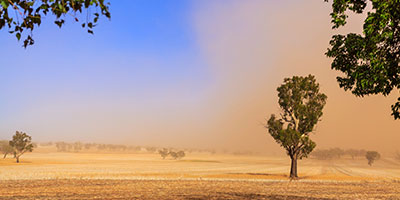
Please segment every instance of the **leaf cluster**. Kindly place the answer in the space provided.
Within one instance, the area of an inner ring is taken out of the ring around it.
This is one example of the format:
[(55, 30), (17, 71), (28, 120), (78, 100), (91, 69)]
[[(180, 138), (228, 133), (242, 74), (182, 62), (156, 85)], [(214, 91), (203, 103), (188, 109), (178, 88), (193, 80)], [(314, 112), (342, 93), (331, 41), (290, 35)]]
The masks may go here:
[(279, 145), (283, 147), (291, 158), (295, 156), (300, 159), (308, 156), (316, 146), (316, 143), (310, 139), (308, 135), (304, 135), (290, 127), (284, 127), (284, 123), (281, 119), (277, 119), (275, 115), (272, 114), (266, 125), (270, 134)]
[[(386, 96), (394, 89), (400, 90), (400, 0), (370, 0), (373, 9), (369, 12), (364, 22), (362, 34), (350, 33), (346, 35), (337, 34), (333, 36), (330, 42), (330, 47), (326, 53), (327, 56), (333, 58), (331, 68), (342, 72), (345, 74), (336, 78), (341, 88), (350, 91), (357, 96), (363, 96), (373, 94), (382, 94)], [(332, 17), (333, 30), (345, 25), (347, 17), (346, 11), (349, 10), (358, 13), (362, 13), (365, 9), (367, 5), (367, 0), (333, 0), (331, 17)], [(400, 118), (400, 97), (397, 102), (392, 106), (392, 114), (396, 120)]]
[[(67, 15), (71, 15), (76, 22), (80, 21), (77, 16), (77, 14), (82, 14), (83, 10), (87, 10), (84, 22), (80, 25), (84, 28), (86, 27), (88, 33), (93, 34), (93, 27), (95, 27), (99, 19), (100, 15), (110, 19), (111, 17), (109, 10), (109, 3), (105, 3), (104, 0), (0, 0), (0, 29), (8, 27), (10, 33), (15, 35), (18, 40), (20, 40), (24, 32), (28, 32), (23, 44), (24, 48), (35, 43), (34, 42), (32, 31), (41, 24), (44, 17), (50, 14), (56, 17), (54, 23), (61, 28), (64, 25)], [(91, 7), (95, 10), (92, 12)]]

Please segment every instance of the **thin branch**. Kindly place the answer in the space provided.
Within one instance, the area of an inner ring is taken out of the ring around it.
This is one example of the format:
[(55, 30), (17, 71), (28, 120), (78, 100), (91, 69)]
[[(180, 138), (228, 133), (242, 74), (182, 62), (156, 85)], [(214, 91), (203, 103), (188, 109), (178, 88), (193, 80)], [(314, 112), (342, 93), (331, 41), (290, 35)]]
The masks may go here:
[(8, 0), (9, 3), (11, 3), (15, 10), (19, 12), (19, 13), (23, 19), (23, 22), (26, 27), (27, 27), (27, 25), (25, 21), (25, 16), (20, 10), (18, 6), (14, 4), (11, 0)]

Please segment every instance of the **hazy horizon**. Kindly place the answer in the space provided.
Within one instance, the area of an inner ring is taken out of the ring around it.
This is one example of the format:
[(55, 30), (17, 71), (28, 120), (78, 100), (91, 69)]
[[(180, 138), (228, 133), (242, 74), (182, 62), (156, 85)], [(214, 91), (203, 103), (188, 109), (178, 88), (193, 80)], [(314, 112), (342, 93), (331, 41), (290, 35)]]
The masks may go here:
[[(400, 121), (392, 119), (390, 106), (400, 94), (396, 91), (387, 97), (379, 95), (359, 98), (341, 89), (336, 81), (337, 72), (330, 69), (331, 60), (324, 55), (331, 37), (336, 32), (331, 30), (330, 4), (323, 1), (266, 1), (256, 0), (223, 2), (207, 1), (180, 1), (176, 4), (160, 3), (155, 6), (152, 2), (126, 1), (111, 2), (112, 21), (102, 20), (94, 30), (94, 36), (88, 34), (71, 20), (61, 30), (48, 19), (34, 34), (36, 44), (24, 50), (15, 38), (6, 31), (1, 31), (0, 53), (5, 59), (0, 66), (0, 112), (0, 139), (9, 139), (17, 130), (27, 132), (36, 141), (69, 141), (205, 148), (268, 152), (284, 152), (268, 133), (263, 124), (272, 113), (279, 114), (276, 89), (287, 76), (314, 74), (322, 90), (328, 97), (323, 117), (311, 137), (317, 144), (317, 148), (359, 148), (390, 153), (400, 149), (395, 141), (400, 140)], [(361, 32), (363, 15), (351, 15), (349, 24), (339, 32)]]

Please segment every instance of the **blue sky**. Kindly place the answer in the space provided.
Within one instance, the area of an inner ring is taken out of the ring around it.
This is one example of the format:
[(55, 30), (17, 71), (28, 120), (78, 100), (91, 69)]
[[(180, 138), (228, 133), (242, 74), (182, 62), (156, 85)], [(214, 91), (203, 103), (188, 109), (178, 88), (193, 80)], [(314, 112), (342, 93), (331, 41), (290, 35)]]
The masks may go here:
[(143, 1), (120, 0), (111, 2), (111, 9), (112, 17), (111, 21), (103, 18), (95, 29), (94, 36), (89, 34), (70, 18), (64, 27), (60, 29), (48, 17), (40, 27), (33, 32), (36, 45), (31, 46), (26, 49), (22, 48), (22, 43), (18, 41), (4, 29), (0, 31), (0, 54), (3, 59), (0, 65), (0, 98), (2, 102), (0, 106), (1, 133), (15, 129), (33, 130), (29, 121), (36, 120), (32, 115), (46, 115), (39, 111), (54, 104), (71, 109), (80, 109), (95, 102), (112, 107), (122, 99), (136, 105), (168, 104), (172, 102), (183, 104), (196, 104), (205, 95), (201, 92), (212, 83), (212, 78), (207, 71), (206, 63), (202, 60), (193, 29), (192, 22), (192, 2), (183, 0), (169, 1)]

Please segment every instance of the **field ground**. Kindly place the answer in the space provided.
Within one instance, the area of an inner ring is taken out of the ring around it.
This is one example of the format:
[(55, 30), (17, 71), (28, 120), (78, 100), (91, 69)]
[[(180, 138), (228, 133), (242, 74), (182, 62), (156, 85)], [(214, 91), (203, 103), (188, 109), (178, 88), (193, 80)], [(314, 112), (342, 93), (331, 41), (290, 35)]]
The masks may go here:
[(159, 155), (155, 154), (92, 153), (55, 153), (38, 151), (21, 156), (22, 163), (16, 164), (12, 158), (0, 159), (0, 199), (314, 199), (400, 199), (400, 162), (387, 158), (383, 158), (370, 167), (363, 158), (353, 160), (349, 158), (333, 161), (321, 161), (313, 159), (306, 159), (299, 162), (299, 180), (289, 181), (287, 177), (290, 161), (285, 157), (244, 156), (199, 154), (190, 154), (182, 160), (161, 159)]

